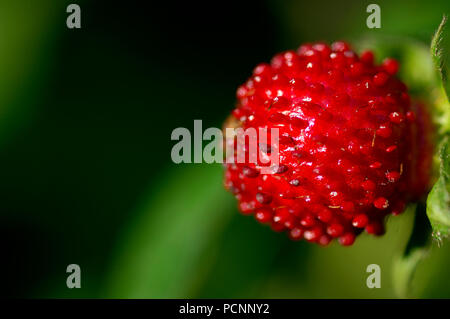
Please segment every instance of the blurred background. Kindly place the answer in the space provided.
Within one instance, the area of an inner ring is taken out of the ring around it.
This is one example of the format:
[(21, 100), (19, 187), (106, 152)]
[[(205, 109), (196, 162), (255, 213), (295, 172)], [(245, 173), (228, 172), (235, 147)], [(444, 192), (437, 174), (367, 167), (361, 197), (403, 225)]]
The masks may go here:
[[(406, 213), (389, 221), (387, 235), (378, 239), (362, 235), (350, 249), (335, 244), (324, 248), (302, 242), (292, 242), (283, 234), (278, 234), (237, 212), (235, 200), (222, 187), (222, 167), (218, 164), (173, 164), (170, 157), (172, 129), (179, 127), (193, 128), (194, 119), (203, 119), (203, 127), (220, 127), (234, 105), (235, 90), (249, 75), (254, 66), (283, 50), (295, 48), (305, 41), (349, 39), (377, 35), (405, 36), (428, 44), (444, 13), (450, 13), (450, 1), (377, 1), (381, 8), (382, 29), (368, 29), (366, 7), (373, 1), (281, 1), (271, 0), (250, 2), (234, 1), (199, 3), (188, 1), (155, 5), (142, 1), (113, 2), (109, 1), (0, 0), (0, 221), (2, 293), (3, 297), (111, 298), (391, 298), (396, 296), (392, 284), (392, 262), (404, 248), (411, 230), (412, 214)], [(429, 298), (450, 297), (450, 243), (439, 247), (434, 245), (427, 259), (419, 265), (412, 287), (415, 296)], [(381, 265), (381, 289), (367, 289), (366, 266), (373, 263)], [(71, 2), (81, 6), (81, 29), (68, 29), (66, 7)], [(70, 263), (81, 266), (81, 289), (68, 289), (66, 268)]]

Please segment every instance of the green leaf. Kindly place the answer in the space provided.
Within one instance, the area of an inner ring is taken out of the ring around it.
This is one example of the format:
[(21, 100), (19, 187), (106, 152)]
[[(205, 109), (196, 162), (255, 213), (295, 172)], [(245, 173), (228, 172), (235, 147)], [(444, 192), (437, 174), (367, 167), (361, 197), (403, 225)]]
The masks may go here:
[(0, 0), (0, 68), (1, 72), (0, 83), (0, 146), (14, 135), (26, 128), (29, 123), (33, 118), (37, 101), (41, 101), (43, 97), (39, 95), (46, 90), (42, 89), (48, 84), (48, 77), (54, 61), (55, 48), (60, 38), (61, 12), (65, 12), (64, 1), (56, 3), (50, 0), (18, 2), (10, 3)]
[(448, 236), (450, 232), (450, 162), (448, 150), (448, 138), (444, 140), (440, 153), (440, 174), (438, 179), (428, 196), (427, 203), (427, 214), (432, 226), (434, 238), (441, 242), (443, 238)]
[(431, 52), (433, 63), (435, 67), (438, 72), (442, 82), (442, 86), (447, 97), (448, 101), (450, 97), (450, 82), (448, 78), (449, 71), (448, 68), (448, 50), (446, 50), (446, 46), (448, 42), (446, 31), (447, 16), (444, 15), (442, 20), (437, 30), (432, 39), (431, 46)]
[(450, 132), (450, 107), (449, 102), (450, 94), (449, 67), (448, 63), (449, 45), (449, 38), (446, 31), (447, 17), (445, 14), (438, 28), (431, 41), (431, 57), (435, 68), (439, 76), (442, 94), (435, 95), (434, 108), (435, 112), (438, 116), (434, 117), (437, 128), (440, 135), (437, 145), (441, 145), (439, 160), (440, 165), (439, 170), (439, 176), (431, 191), (428, 196), (427, 203), (427, 214), (431, 223), (433, 232), (433, 236), (440, 244), (443, 238), (448, 236), (450, 232), (450, 186), (449, 182), (450, 166), (448, 156), (448, 139)]
[(166, 176), (165, 181), (159, 184), (156, 189), (152, 189), (150, 199), (139, 209), (140, 213), (135, 220), (126, 227), (127, 231), (121, 236), (105, 292), (106, 297), (123, 298), (186, 298), (198, 284), (199, 275), (205, 272), (203, 268), (208, 258), (205, 254), (211, 244), (222, 232), (235, 210), (236, 204), (232, 197), (223, 187), (223, 168), (218, 165), (193, 165), (176, 167), (171, 176)]

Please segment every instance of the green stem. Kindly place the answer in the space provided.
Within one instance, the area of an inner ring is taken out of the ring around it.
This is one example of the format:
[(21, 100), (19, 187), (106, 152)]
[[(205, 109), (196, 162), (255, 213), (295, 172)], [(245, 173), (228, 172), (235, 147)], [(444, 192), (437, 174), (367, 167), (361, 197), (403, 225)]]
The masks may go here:
[(411, 289), (413, 277), (419, 263), (425, 258), (429, 251), (431, 235), (431, 226), (426, 214), (426, 206), (425, 202), (420, 202), (416, 205), (413, 229), (410, 237), (402, 256), (400, 256), (394, 261), (393, 278), (394, 288), (398, 297), (403, 298), (412, 297)]

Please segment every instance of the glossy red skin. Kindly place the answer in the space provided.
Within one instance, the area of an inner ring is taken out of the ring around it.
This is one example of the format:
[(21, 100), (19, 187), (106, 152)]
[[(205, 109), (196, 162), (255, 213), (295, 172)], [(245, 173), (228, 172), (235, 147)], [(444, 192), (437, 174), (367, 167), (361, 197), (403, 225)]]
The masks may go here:
[(402, 213), (407, 202), (416, 200), (428, 190), (428, 179), (431, 162), (431, 147), (428, 139), (429, 121), (423, 109), (419, 109), (421, 118), (417, 119), (416, 109), (412, 107), (406, 86), (394, 76), (399, 66), (397, 61), (387, 58), (382, 65), (374, 65), (372, 52), (366, 51), (359, 57), (345, 42), (336, 42), (330, 47), (322, 43), (302, 45), (297, 51), (289, 51), (275, 55), (270, 64), (260, 64), (255, 68), (252, 76), (237, 91), (237, 106), (232, 114), (243, 128), (280, 128), (280, 169), (278, 174), (270, 175), (260, 174), (260, 167), (250, 163), (226, 164), (225, 185), (237, 198), (242, 214), (253, 214), (260, 222), (268, 224), (276, 231), (287, 231), (293, 240), (303, 239), (325, 245), (335, 238), (343, 245), (352, 245), (357, 235), (364, 230), (369, 234), (380, 235), (384, 233), (384, 220), (387, 215)]

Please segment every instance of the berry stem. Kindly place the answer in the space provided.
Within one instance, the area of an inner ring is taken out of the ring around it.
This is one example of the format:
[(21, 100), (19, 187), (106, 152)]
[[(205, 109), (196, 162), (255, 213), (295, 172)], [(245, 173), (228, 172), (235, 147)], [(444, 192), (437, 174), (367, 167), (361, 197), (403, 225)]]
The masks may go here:
[(426, 214), (426, 203), (422, 201), (416, 204), (413, 228), (408, 242), (402, 255), (396, 258), (393, 265), (393, 282), (396, 293), (399, 298), (406, 298), (411, 297), (411, 286), (415, 271), (418, 265), (428, 254), (431, 240), (431, 225)]

